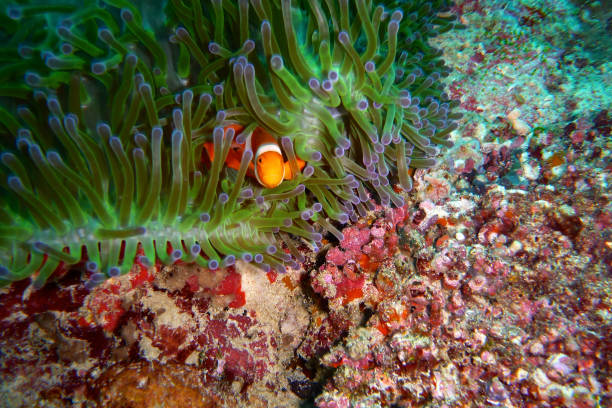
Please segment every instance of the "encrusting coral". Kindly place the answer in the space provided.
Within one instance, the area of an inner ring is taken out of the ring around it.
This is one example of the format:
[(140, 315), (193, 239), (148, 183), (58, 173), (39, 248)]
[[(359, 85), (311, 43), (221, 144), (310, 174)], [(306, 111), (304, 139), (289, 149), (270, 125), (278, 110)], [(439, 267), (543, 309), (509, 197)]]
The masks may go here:
[[(0, 141), (3, 151), (0, 158), (0, 284), (34, 276), (34, 287), (41, 287), (56, 269), (84, 262), (90, 286), (129, 270), (134, 263), (192, 261), (211, 269), (231, 265), (238, 259), (281, 271), (303, 258), (289, 237), (303, 239), (319, 247), (324, 232), (343, 238), (332, 222), (347, 223), (371, 207), (370, 193), (384, 205), (404, 203), (394, 186), (411, 189), (409, 169), (433, 166), (439, 145), (446, 146), (457, 117), (439, 79), (447, 73), (438, 51), (428, 45), (427, 39), (456, 25), (446, 12), (448, 1), (354, 1), (170, 0), (164, 8), (121, 0), (75, 2), (30, 2), (6, 6), (0, 15), (1, 29)], [(270, 190), (245, 177), (254, 154), (246, 147), (237, 171), (224, 165), (232, 144), (243, 144), (257, 127), (276, 137), (295, 177)], [(205, 142), (212, 142), (216, 155), (206, 164)], [(308, 163), (300, 173), (296, 157)], [(239, 135), (231, 125), (245, 128)], [(283, 241), (291, 253), (280, 250)]]

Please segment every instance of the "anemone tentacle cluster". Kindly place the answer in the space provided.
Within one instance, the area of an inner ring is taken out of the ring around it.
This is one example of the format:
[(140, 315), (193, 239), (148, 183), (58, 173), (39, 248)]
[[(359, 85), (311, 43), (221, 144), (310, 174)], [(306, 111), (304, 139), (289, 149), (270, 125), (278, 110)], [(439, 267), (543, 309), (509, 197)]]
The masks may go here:
[[(383, 204), (403, 205), (402, 198), (393, 187), (411, 188), (409, 169), (432, 166), (440, 146), (449, 146), (448, 135), (456, 127), (453, 103), (443, 91), (439, 78), (447, 73), (438, 51), (428, 45), (427, 38), (455, 26), (446, 1), (250, 0), (169, 0), (163, 12), (145, 2), (138, 4), (125, 0), (91, 0), (83, 2), (19, 2), (0, 11), (1, 68), (3, 82), (0, 86), (0, 284), (34, 276), (34, 287), (41, 287), (56, 268), (84, 262), (91, 286), (128, 271), (135, 262), (195, 262), (212, 269), (233, 264), (238, 259), (280, 270), (304, 259), (289, 237), (304, 239), (319, 247), (324, 232), (343, 238), (333, 223), (344, 223), (366, 213), (373, 197)], [(236, 171), (224, 165), (232, 143), (242, 143), (258, 126), (277, 138), (295, 177), (270, 190), (245, 176), (254, 154), (247, 148)], [(214, 143), (214, 158), (205, 166), (202, 157), (204, 142)], [(297, 167), (296, 156), (308, 162), (301, 174)], [(243, 125), (244, 131), (236, 136), (231, 124)], [(279, 249), (284, 241), (290, 253)]]

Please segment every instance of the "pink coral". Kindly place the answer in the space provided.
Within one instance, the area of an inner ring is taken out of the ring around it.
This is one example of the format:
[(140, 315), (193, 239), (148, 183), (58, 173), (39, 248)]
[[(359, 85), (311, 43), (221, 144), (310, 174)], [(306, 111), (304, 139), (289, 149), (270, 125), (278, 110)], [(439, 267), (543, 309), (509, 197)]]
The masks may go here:
[(343, 230), (344, 239), (341, 243), (341, 247), (346, 250), (353, 251), (359, 251), (363, 245), (367, 243), (370, 239), (370, 230), (366, 228), (362, 229), (355, 227), (348, 227)]

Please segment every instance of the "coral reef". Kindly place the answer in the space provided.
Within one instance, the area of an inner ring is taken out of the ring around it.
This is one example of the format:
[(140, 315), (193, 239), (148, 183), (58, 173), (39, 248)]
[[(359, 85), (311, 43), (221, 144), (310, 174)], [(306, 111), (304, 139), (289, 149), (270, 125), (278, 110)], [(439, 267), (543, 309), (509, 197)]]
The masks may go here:
[[(212, 271), (192, 264), (157, 268), (143, 278), (134, 272), (105, 281), (90, 291), (84, 287), (75, 271), (37, 291), (27, 290), (25, 280), (15, 284), (0, 298), (2, 339), (0, 345), (4, 356), (11, 356), (10, 361), (2, 360), (2, 399), (16, 406), (33, 398), (61, 405), (69, 401), (80, 404), (95, 402), (96, 406), (122, 406), (145, 407), (153, 401), (184, 406), (266, 406), (265, 401), (282, 401), (277, 404), (297, 404), (299, 398), (290, 392), (290, 384), (284, 372), (293, 357), (292, 349), (296, 347), (309, 323), (304, 296), (278, 278), (273, 284), (261, 270), (240, 261), (237, 269), (233, 267)], [(8, 397), (9, 388), (24, 398), (20, 401)], [(297, 277), (297, 271), (289, 271), (285, 278)], [(44, 359), (44, 364), (31, 364), (39, 358)], [(22, 378), (32, 378), (23, 384)], [(41, 389), (44, 396), (36, 396)]]
[[(234, 265), (215, 269), (189, 261), (143, 263), (139, 257), (128, 273), (107, 279), (97, 285), (84, 285), (80, 267), (63, 267), (39, 290), (26, 278), (0, 288), (0, 401), (8, 407), (179, 406), (228, 407), (530, 407), (606, 407), (612, 405), (612, 206), (610, 198), (612, 64), (580, 41), (594, 23), (588, 11), (597, 5), (579, 9), (571, 1), (539, 1), (457, 0), (451, 10), (466, 27), (428, 39), (432, 45), (444, 50), (444, 60), (453, 71), (441, 79), (461, 105), (454, 110), (465, 114), (447, 140), (454, 142), (432, 169), (411, 169), (412, 192), (392, 185), (404, 205), (382, 205), (374, 187), (362, 183), (370, 196), (365, 213), (343, 226), (330, 217), (328, 223), (338, 230), (323, 231), (317, 246), (281, 233), (276, 255), (292, 254), (296, 261), (287, 263), (286, 273), (237, 259)], [(153, 31), (164, 25), (142, 9)], [(390, 184), (394, 184), (395, 169), (390, 169)], [(224, 168), (222, 178), (236, 173)], [(366, 42), (353, 45), (361, 51)]]
[[(91, 1), (82, 4), (37, 2), (9, 5), (1, 12), (5, 86), (0, 91), (2, 221), (0, 280), (5, 284), (35, 274), (34, 285), (39, 289), (55, 271), (84, 263), (91, 288), (106, 278), (127, 273), (137, 260), (141, 264), (195, 262), (210, 269), (231, 266), (238, 259), (259, 263), (264, 270), (283, 271), (303, 258), (298, 254), (281, 252), (279, 243), (298, 238), (320, 247), (321, 232), (337, 233), (334, 222), (344, 223), (366, 212), (371, 192), (382, 204), (401, 206), (404, 202), (392, 187), (396, 183), (410, 190), (409, 168), (430, 167), (456, 125), (452, 102), (444, 92), (440, 78), (448, 74), (438, 51), (426, 44), (429, 37), (453, 28), (453, 17), (441, 14), (448, 2), (357, 2), (256, 1), (170, 1), (164, 10), (120, 0)], [(231, 146), (243, 145), (257, 127), (272, 135), (283, 151), (294, 177), (275, 188), (263, 188), (245, 177), (255, 153), (245, 148), (235, 171), (224, 166)], [(216, 153), (208, 166), (201, 161), (204, 143), (210, 143)], [(309, 163), (300, 173), (297, 157)]]
[[(432, 223), (416, 209), (397, 222), (383, 212), (373, 212), (367, 232), (377, 231), (381, 223), (389, 225), (385, 233), (387, 242), (397, 240), (400, 249), (374, 272), (360, 271), (354, 279), (361, 282), (363, 293), (351, 299), (356, 308), (347, 303), (334, 303), (334, 295), (354, 286), (345, 280), (324, 278), (338, 272), (336, 266), (326, 263), (320, 267), (312, 284), (316, 292), (325, 280), (336, 290), (318, 291), (330, 301), (335, 314), (343, 313), (352, 324), (344, 326), (344, 332), (326, 343), (321, 364), (337, 369), (316, 402), (318, 407), (337, 406), (508, 406), (596, 406), (611, 388), (606, 352), (611, 344), (600, 324), (609, 327), (610, 285), (606, 281), (612, 267), (604, 242), (609, 242), (609, 232), (594, 224), (599, 214), (591, 205), (608, 194), (597, 186), (592, 197), (571, 207), (565, 204), (567, 190), (556, 196), (548, 189), (508, 190), (491, 186), (482, 197), (473, 198), (474, 204), (459, 211), (459, 203), (445, 199), (431, 202), (425, 211), (446, 215)], [(366, 244), (356, 254), (356, 260), (370, 247)], [(581, 216), (577, 217), (575, 208), (580, 208)], [(352, 262), (344, 260), (344, 268)]]

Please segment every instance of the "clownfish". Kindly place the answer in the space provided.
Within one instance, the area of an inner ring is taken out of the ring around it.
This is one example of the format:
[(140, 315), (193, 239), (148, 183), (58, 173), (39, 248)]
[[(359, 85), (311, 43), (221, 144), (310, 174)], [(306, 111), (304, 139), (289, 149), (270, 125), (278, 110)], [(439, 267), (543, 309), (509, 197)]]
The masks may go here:
[[(242, 155), (246, 149), (250, 148), (254, 153), (252, 162), (248, 165), (247, 176), (255, 178), (264, 188), (273, 188), (278, 186), (285, 180), (290, 180), (294, 177), (289, 162), (284, 160), (280, 147), (276, 138), (258, 126), (247, 139), (244, 144), (239, 144), (233, 141), (225, 161), (226, 166), (233, 169), (238, 170), (240, 166)], [(208, 161), (212, 162), (214, 157), (214, 143), (205, 141), (204, 146)], [(232, 124), (225, 127), (223, 131), (227, 132), (231, 127), (237, 135), (243, 131), (243, 126), (236, 124)], [(300, 172), (305, 167), (305, 162), (299, 158), (296, 158)]]

